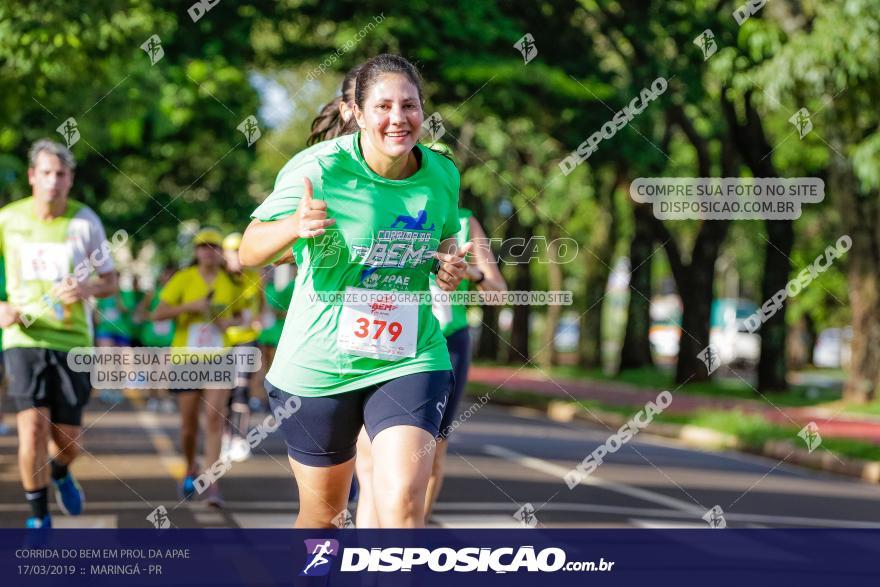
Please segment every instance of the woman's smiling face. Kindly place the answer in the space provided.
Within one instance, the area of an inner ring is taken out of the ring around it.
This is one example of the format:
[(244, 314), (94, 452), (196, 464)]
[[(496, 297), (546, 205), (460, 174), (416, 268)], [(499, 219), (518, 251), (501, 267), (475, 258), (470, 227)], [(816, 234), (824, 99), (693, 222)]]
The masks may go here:
[(356, 120), (367, 143), (387, 158), (397, 159), (407, 156), (416, 144), (419, 138), (424, 117), (418, 89), (404, 74), (388, 73), (380, 76), (371, 86), (364, 102), (363, 110), (356, 106), (355, 112)]

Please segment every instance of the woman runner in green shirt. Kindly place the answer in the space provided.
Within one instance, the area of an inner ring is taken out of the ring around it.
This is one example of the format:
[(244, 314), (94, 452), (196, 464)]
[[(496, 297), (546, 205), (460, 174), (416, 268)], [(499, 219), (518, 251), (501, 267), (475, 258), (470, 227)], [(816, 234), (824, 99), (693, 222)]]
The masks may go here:
[[(360, 303), (365, 292), (426, 291), (431, 267), (436, 269), (438, 286), (452, 292), (465, 275), (468, 244), (458, 250), (453, 236), (458, 232), (458, 172), (449, 160), (416, 143), (424, 120), (419, 75), (410, 62), (394, 55), (381, 55), (365, 63), (357, 76), (355, 114), (360, 132), (317, 144), (293, 158), (280, 172), (273, 192), (254, 213), (239, 250), (243, 265), (263, 265), (292, 247), (299, 269), (294, 296), (274, 362), (266, 378), (268, 393), (282, 421), (292, 468), (299, 487), (300, 509), (297, 527), (333, 527), (333, 519), (345, 508), (354, 465), (355, 443), (362, 424), (371, 437), (374, 463), (385, 474), (373, 478), (373, 491), (385, 497), (377, 514), (382, 527), (423, 527), (424, 501), (431, 469), (432, 449), (424, 459), (412, 458), (436, 437), (451, 382), (450, 364), (444, 338), (428, 304)], [(320, 295), (348, 294), (344, 304), (326, 303)]]

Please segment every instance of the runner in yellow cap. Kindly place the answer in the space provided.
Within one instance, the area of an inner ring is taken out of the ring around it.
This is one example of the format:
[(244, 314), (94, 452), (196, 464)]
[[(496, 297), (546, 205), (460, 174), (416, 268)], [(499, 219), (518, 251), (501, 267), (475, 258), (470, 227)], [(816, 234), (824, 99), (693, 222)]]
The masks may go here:
[[(232, 233), (225, 237), (222, 244), (227, 271), (241, 292), (236, 304), (236, 310), (241, 315), (226, 331), (227, 342), (236, 349), (249, 348), (256, 348), (259, 335), (262, 328), (261, 317), (265, 304), (259, 271), (243, 268), (239, 260), (238, 251), (242, 237), (241, 233)], [(240, 462), (250, 458), (251, 448), (245, 437), (248, 431), (249, 409), (249, 393), (253, 372), (238, 373), (230, 399), (230, 414), (228, 430), (224, 437), (224, 451), (233, 461)]]
[[(229, 346), (225, 338), (225, 331), (234, 322), (235, 306), (241, 291), (224, 268), (221, 245), (224, 237), (216, 229), (202, 229), (194, 237), (196, 263), (175, 273), (162, 290), (159, 297), (160, 303), (152, 313), (151, 319), (155, 321), (174, 319), (175, 331), (172, 348), (217, 347)], [(177, 395), (181, 420), (181, 443), (188, 468), (180, 491), (185, 499), (193, 498), (197, 490), (196, 481), (197, 473), (195, 456), (198, 438), (200, 403), (206, 403), (206, 425), (204, 445), (204, 468), (208, 469), (219, 460), (223, 428), (230, 389), (171, 389)], [(217, 484), (213, 482), (207, 489), (206, 500), (209, 505), (221, 507), (223, 503)]]

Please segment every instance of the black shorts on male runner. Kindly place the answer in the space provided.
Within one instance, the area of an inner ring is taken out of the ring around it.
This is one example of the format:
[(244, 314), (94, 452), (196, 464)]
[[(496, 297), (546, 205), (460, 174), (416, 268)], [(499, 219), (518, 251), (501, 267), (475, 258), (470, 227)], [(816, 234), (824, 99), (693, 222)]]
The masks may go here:
[(9, 348), (2, 353), (7, 375), (7, 392), (18, 412), (32, 408), (49, 408), (51, 423), (80, 426), (82, 421), (82, 412), (89, 399), (92, 388), (89, 373), (73, 371), (68, 365), (67, 352), (40, 348)]
[(453, 380), (451, 371), (432, 371), (406, 375), (359, 390), (321, 397), (295, 396), (299, 402), (288, 401), (294, 396), (264, 381), (272, 412), (284, 414), (298, 404), (298, 408), (288, 417), (282, 418), (279, 426), (285, 436), (289, 456), (298, 462), (309, 466), (322, 467), (344, 463), (355, 456), (357, 440), (361, 427), (365, 427), (371, 441), (382, 431), (393, 426), (406, 425), (418, 427), (437, 437)]

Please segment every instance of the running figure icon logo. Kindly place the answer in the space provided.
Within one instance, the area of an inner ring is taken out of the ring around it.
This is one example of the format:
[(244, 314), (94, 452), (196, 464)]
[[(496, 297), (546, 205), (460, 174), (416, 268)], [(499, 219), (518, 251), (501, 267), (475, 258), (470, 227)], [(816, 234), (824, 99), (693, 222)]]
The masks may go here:
[(694, 39), (693, 43), (699, 47), (703, 53), (704, 61), (708, 59), (717, 52), (717, 44), (713, 32), (709, 29), (707, 29)]
[(261, 137), (261, 131), (258, 125), (257, 120), (252, 114), (246, 118), (236, 127), (246, 138), (248, 147), (252, 146), (254, 142)]
[(429, 228), (425, 228), (424, 225), (427, 221), (427, 211), (423, 209), (424, 210), (419, 210), (416, 217), (405, 215), (398, 215), (394, 222), (392, 223), (391, 228), (397, 228), (398, 224), (402, 224), (404, 229), (413, 230), (425, 230), (432, 231), (435, 227), (435, 223), (432, 223)]
[(516, 42), (513, 47), (519, 50), (524, 59), (524, 63), (527, 64), (539, 53), (534, 41), (534, 38), (531, 34), (527, 33)]
[(718, 348), (713, 344), (706, 347), (698, 354), (698, 358), (702, 360), (707, 368), (708, 374), (712, 374), (720, 365), (720, 361)]
[(330, 572), (332, 558), (335, 558), (339, 552), (339, 544), (337, 540), (331, 539), (305, 539), (305, 544), (308, 556), (306, 565), (299, 576), (325, 576)]
[(723, 529), (727, 527), (726, 520), (724, 517), (724, 513), (720, 505), (716, 505), (705, 513), (702, 517), (709, 525), (712, 529)]
[(803, 439), (806, 444), (809, 453), (811, 453), (822, 444), (822, 438), (819, 432), (819, 428), (816, 423), (811, 421), (798, 432), (798, 436)]
[(167, 510), (164, 505), (160, 505), (152, 511), (146, 518), (149, 521), (158, 529), (168, 529), (171, 525)]
[(431, 116), (426, 119), (422, 125), (423, 129), (427, 131), (430, 136), (432, 142), (435, 142), (441, 139), (445, 134), (445, 129), (442, 117), (439, 112), (434, 112)]
[(515, 513), (513, 517), (521, 522), (522, 525), (526, 527), (532, 528), (536, 526), (538, 522), (536, 515), (536, 511), (534, 507), (531, 503), (526, 503)]
[(790, 123), (794, 125), (798, 131), (801, 140), (814, 128), (810, 117), (810, 113), (806, 108), (802, 108), (788, 119)]
[(79, 141), (80, 135), (77, 122), (74, 117), (69, 117), (55, 130), (63, 136), (68, 148), (71, 147)]
[(152, 66), (154, 65), (164, 57), (164, 50), (161, 44), (161, 40), (158, 36), (154, 34), (147, 39), (140, 47), (148, 56)]

